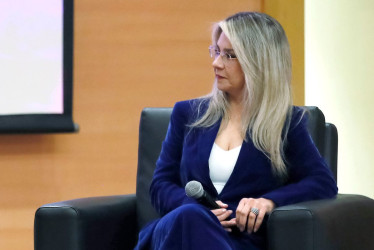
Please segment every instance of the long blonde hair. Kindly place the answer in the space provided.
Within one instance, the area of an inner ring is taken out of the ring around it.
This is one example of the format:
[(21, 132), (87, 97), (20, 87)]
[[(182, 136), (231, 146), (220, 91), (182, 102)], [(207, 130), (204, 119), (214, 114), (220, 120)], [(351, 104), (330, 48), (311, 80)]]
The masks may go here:
[[(246, 141), (249, 135), (256, 148), (260, 150), (270, 159), (273, 171), (278, 176), (283, 178), (287, 176), (286, 161), (283, 150), (285, 145), (292, 111), (291, 68), (291, 58), (288, 40), (282, 27), (276, 20), (266, 14), (253, 12), (241, 12), (229, 17), (215, 25), (212, 34), (213, 43), (216, 44), (222, 32), (227, 36), (231, 43), (245, 76), (245, 86), (243, 94), (242, 129), (242, 135)], [(209, 102), (207, 110), (191, 127), (208, 127), (214, 125), (221, 117), (226, 124), (229, 118), (229, 102), (226, 94), (218, 89), (215, 81), (211, 94), (202, 98)]]

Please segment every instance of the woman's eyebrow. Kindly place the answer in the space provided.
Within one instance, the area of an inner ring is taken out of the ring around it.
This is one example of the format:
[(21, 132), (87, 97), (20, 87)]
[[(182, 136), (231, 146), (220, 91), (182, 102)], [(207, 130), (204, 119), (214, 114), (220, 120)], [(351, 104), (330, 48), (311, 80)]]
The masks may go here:
[(217, 43), (216, 46), (219, 50), (220, 51), (229, 52), (234, 53), (234, 50), (230, 48), (225, 48), (221, 49), (219, 45)]
[(234, 50), (232, 49), (228, 49), (224, 48), (223, 51), (228, 52), (234, 53)]

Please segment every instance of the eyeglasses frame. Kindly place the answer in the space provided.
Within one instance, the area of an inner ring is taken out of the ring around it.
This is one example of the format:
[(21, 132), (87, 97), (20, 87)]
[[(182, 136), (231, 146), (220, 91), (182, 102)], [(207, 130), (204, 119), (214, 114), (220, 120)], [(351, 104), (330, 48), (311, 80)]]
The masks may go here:
[(229, 54), (228, 52), (223, 52), (219, 51), (218, 47), (213, 45), (210, 45), (209, 48), (209, 53), (211, 58), (217, 59), (218, 56), (221, 56), (223, 63), (226, 64), (229, 62), (231, 62), (238, 59), (236, 56), (236, 55)]

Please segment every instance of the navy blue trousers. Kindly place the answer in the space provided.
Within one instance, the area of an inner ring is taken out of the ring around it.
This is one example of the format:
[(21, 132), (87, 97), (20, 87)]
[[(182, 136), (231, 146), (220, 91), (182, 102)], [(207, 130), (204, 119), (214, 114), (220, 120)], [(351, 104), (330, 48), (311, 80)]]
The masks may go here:
[(138, 244), (134, 249), (139, 250), (152, 249), (157, 250), (187, 250), (194, 249), (215, 250), (238, 249), (255, 250), (264, 249), (264, 239), (260, 235), (244, 233), (229, 233), (224, 230), (216, 216), (209, 210), (203, 206), (196, 204), (186, 204), (172, 211), (161, 218), (149, 224), (140, 232)]

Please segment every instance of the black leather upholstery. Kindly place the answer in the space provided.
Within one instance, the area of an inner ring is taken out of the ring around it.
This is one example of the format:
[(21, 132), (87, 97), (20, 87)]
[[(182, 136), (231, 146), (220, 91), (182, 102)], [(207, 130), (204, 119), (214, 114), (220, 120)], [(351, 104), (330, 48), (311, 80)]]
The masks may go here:
[(127, 249), (132, 249), (136, 242), (137, 236), (137, 228), (136, 211), (136, 195), (122, 195), (118, 196), (96, 197), (79, 199), (47, 204), (39, 208), (36, 212), (34, 230), (34, 248), (37, 250), (80, 250)]
[(326, 123), (325, 126), (325, 140), (324, 151), (323, 155), (325, 159), (333, 173), (335, 178), (336, 181), (337, 179), (337, 161), (338, 153), (337, 155), (338, 149), (338, 134), (337, 129), (335, 125), (330, 123)]
[(269, 249), (276, 250), (333, 250), (374, 249), (373, 229), (374, 223), (374, 201), (364, 196), (357, 195), (339, 194), (336, 199), (312, 201), (277, 208), (271, 214), (268, 221), (268, 237)]
[[(148, 193), (149, 187), (156, 161), (161, 149), (161, 144), (165, 136), (172, 108), (147, 108), (142, 111), (140, 125), (137, 183), (136, 195), (97, 197), (67, 201), (44, 205), (36, 211), (35, 220), (35, 250), (52, 250), (67, 249), (71, 250), (96, 249), (132, 249), (136, 242), (139, 229), (152, 219), (159, 217), (151, 205)], [(374, 249), (374, 200), (358, 195), (344, 195), (340, 194), (336, 199), (312, 201), (276, 208), (268, 218), (268, 248), (272, 250), (305, 250), (312, 249), (317, 250)], [(316, 107), (306, 107), (310, 114), (308, 128), (315, 143), (331, 168), (336, 178), (337, 175), (337, 130), (333, 124), (326, 123), (322, 112)]]
[(309, 132), (311, 135), (315, 144), (319, 150), (322, 155), (324, 154), (325, 144), (326, 139), (325, 134), (325, 118), (322, 112), (318, 107), (314, 107), (310, 106), (311, 107), (306, 107), (307, 112), (309, 116), (308, 127)]
[(170, 108), (159, 108), (155, 109), (151, 108), (146, 108), (142, 111), (140, 125), (139, 141), (138, 160), (137, 185), (136, 189), (137, 199), (137, 209), (138, 227), (141, 228), (148, 222), (153, 219), (158, 217), (157, 213), (152, 207), (149, 196), (149, 189), (153, 174), (156, 162), (160, 153), (162, 141), (164, 140), (168, 126), (172, 109)]

